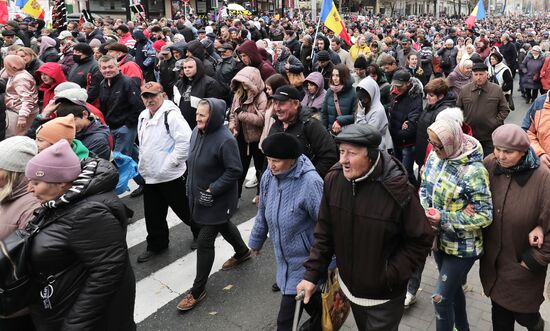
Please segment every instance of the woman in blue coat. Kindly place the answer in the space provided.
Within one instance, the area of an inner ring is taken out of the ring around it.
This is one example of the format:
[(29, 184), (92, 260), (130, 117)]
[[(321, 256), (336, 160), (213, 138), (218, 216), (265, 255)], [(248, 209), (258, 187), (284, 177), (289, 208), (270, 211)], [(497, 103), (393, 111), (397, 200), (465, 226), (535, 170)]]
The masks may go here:
[[(318, 215), (323, 189), (323, 182), (312, 163), (301, 151), (300, 143), (296, 137), (286, 133), (276, 133), (267, 137), (262, 144), (262, 149), (268, 160), (268, 171), (265, 171), (261, 179), (259, 208), (249, 242), (253, 256), (258, 254), (269, 234), (273, 244), (277, 263), (277, 283), (282, 293), (281, 303), (277, 321), (277, 331), (291, 330), (296, 302), (296, 286), (303, 277), (305, 270), (303, 263), (308, 259), (310, 250), (314, 240), (314, 230)], [(322, 305), (319, 291), (304, 307), (311, 317), (312, 330), (319, 330)]]
[(353, 79), (347, 67), (343, 64), (339, 64), (334, 67), (329, 83), (329, 87), (327, 91), (321, 112), (322, 123), (324, 127), (335, 135), (339, 133), (345, 125), (354, 124), (354, 115), (357, 104), (356, 92), (353, 86)]

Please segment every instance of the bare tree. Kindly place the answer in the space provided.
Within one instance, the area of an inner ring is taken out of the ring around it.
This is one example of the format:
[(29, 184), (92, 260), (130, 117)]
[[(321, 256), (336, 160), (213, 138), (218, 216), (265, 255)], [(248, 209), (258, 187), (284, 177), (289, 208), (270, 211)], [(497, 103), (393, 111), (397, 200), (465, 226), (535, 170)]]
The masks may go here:
[(389, 15), (393, 17), (394, 13), (396, 2), (395, 0), (380, 0), (379, 2), (381, 6), (385, 8), (387, 12), (387, 9), (390, 9), (390, 11)]

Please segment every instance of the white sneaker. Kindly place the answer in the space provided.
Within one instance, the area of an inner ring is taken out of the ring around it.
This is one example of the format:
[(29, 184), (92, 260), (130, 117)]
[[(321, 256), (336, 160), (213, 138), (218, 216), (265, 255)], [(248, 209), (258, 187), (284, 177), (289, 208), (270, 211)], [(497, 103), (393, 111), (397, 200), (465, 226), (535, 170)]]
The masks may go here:
[(412, 293), (407, 292), (406, 295), (406, 297), (404, 303), (404, 308), (407, 309), (411, 306), (416, 303), (416, 295), (410, 294)]
[(259, 197), (255, 196), (252, 200), (252, 203), (255, 204), (257, 203), (257, 198)]
[(245, 188), (253, 188), (257, 186), (258, 184), (257, 178), (255, 176), (253, 179), (246, 182), (245, 184)]

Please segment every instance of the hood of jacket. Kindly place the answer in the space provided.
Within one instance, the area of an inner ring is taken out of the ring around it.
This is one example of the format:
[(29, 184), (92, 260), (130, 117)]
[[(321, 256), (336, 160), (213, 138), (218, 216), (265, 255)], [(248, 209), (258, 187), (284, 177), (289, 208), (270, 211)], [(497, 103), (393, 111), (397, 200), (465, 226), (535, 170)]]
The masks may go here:
[(472, 136), (464, 135), (465, 142), (464, 151), (458, 156), (454, 158), (448, 160), (449, 163), (461, 165), (466, 165), (471, 164), (477, 162), (483, 162), (483, 150), (481, 145), (479, 141)]
[(51, 200), (43, 204), (44, 208), (54, 209), (75, 203), (87, 197), (97, 194), (110, 192), (114, 190), (118, 182), (118, 172), (114, 165), (109, 161), (97, 158), (87, 158), (81, 161), (81, 168), (82, 170), (79, 176), (73, 181), (72, 186), (67, 192), (60, 197), (54, 200)]
[(139, 29), (135, 29), (137, 30), (134, 30), (132, 35), (136, 42), (142, 42), (147, 40), (147, 39), (143, 31)]
[[(318, 95), (322, 89), (323, 91), (324, 89), (324, 79), (323, 75), (319, 72), (313, 72), (309, 74), (305, 80), (304, 83), (310, 82), (318, 86), (318, 89), (316, 95)], [(306, 92), (307, 94), (307, 90), (306, 88)]]
[(250, 58), (251, 64), (251, 66), (258, 68), (259, 68), (262, 63), (262, 59), (255, 42), (254, 42), (250, 40), (247, 40), (237, 48), (237, 52), (238, 54), (242, 53), (246, 54)]
[(293, 179), (297, 179), (301, 177), (305, 174), (309, 172), (315, 172), (316, 170), (310, 160), (303, 154), (296, 159), (295, 164), (287, 171), (283, 173), (278, 175), (273, 175), (269, 170), (270, 175), (279, 179), (279, 180), (287, 178)]
[(371, 104), (370, 109), (378, 109), (385, 112), (384, 107), (380, 100), (380, 90), (378, 85), (376, 81), (371, 78), (372, 77), (367, 76), (367, 77), (361, 80), (356, 86), (359, 87), (367, 91), (371, 99)]
[(453, 93), (449, 92), (444, 98), (440, 100), (433, 105), (429, 105), (425, 108), (429, 111), (437, 109), (444, 109), (454, 107), (456, 107), (457, 95)]
[(196, 40), (194, 40), (187, 43), (187, 50), (192, 53), (193, 57), (195, 57), (201, 60), (201, 61), (204, 60), (205, 54), (205, 49), (203, 45), (200, 41)]
[(226, 105), (225, 101), (220, 99), (214, 98), (206, 98), (205, 100), (209, 103), (210, 111), (210, 117), (205, 129), (205, 133), (211, 133), (218, 130), (223, 126), (224, 122), (226, 109)]
[(192, 57), (195, 59), (196, 65), (196, 72), (195, 76), (191, 80), (185, 76), (181, 78), (184, 80), (184, 81), (193, 85), (194, 83), (198, 81), (205, 76), (205, 71), (203, 62), (199, 59), (195, 57)]
[[(55, 81), (50, 85), (46, 85), (45, 83), (41, 83), (48, 89), (54, 88), (58, 85), (66, 81), (66, 77), (61, 66), (56, 62), (48, 62), (40, 66), (36, 73), (42, 73), (52, 78)], [(39, 77), (41, 76), (36, 75)]]
[(170, 46), (169, 46), (172, 51), (176, 51), (183, 55), (184, 58), (185, 56), (187, 45), (188, 44), (184, 41), (178, 41), (180, 42), (175, 43)]
[[(330, 48), (330, 43), (329, 39), (325, 36), (321, 35), (319, 35), (318, 34), (317, 39), (322, 39), (324, 42), (324, 46), (323, 50), (330, 52), (333, 51)], [(321, 51), (321, 49), (317, 50), (320, 51)]]
[(277, 61), (278, 62), (285, 62), (287, 61), (291, 54), (290, 49), (289, 51), (288, 47), (282, 47), (282, 52), (280, 56), (278, 56)]
[(263, 92), (265, 88), (265, 84), (261, 77), (260, 71), (254, 67), (247, 66), (240, 70), (231, 81), (231, 87), (233, 91), (237, 83), (241, 83), (247, 91), (247, 100), (243, 103), (247, 104), (252, 103), (253, 99), (262, 92)]
[(407, 93), (408, 93), (409, 96), (414, 97), (418, 96), (419, 95), (424, 96), (424, 91), (423, 85), (420, 81), (420, 80), (414, 77), (411, 77), (410, 81), (412, 83), (410, 88)]
[(40, 46), (39, 55), (42, 55), (48, 49), (56, 46), (56, 42), (54, 39), (47, 36), (41, 36), (40, 40)]
[(15, 76), (16, 73), (25, 69), (26, 65), (23, 59), (20, 57), (16, 55), (7, 55), (4, 59), (4, 66), (6, 70), (6, 73), (11, 77)]

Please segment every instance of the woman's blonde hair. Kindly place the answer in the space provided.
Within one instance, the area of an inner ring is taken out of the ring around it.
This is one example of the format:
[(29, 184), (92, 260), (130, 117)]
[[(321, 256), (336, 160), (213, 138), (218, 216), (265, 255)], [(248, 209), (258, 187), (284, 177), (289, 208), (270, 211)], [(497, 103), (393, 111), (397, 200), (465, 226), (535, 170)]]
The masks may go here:
[(37, 54), (34, 51), (34, 50), (28, 47), (23, 47), (16, 51), (18, 52), (22, 52), (26, 55), (28, 55), (35, 59), (37, 58)]
[(5, 180), (6, 184), (2, 187), (0, 187), (0, 203), (1, 203), (11, 196), (13, 192), (13, 189), (23, 180), (25, 175), (24, 173), (8, 171), (6, 170), (2, 170), (5, 172), (6, 176)]

